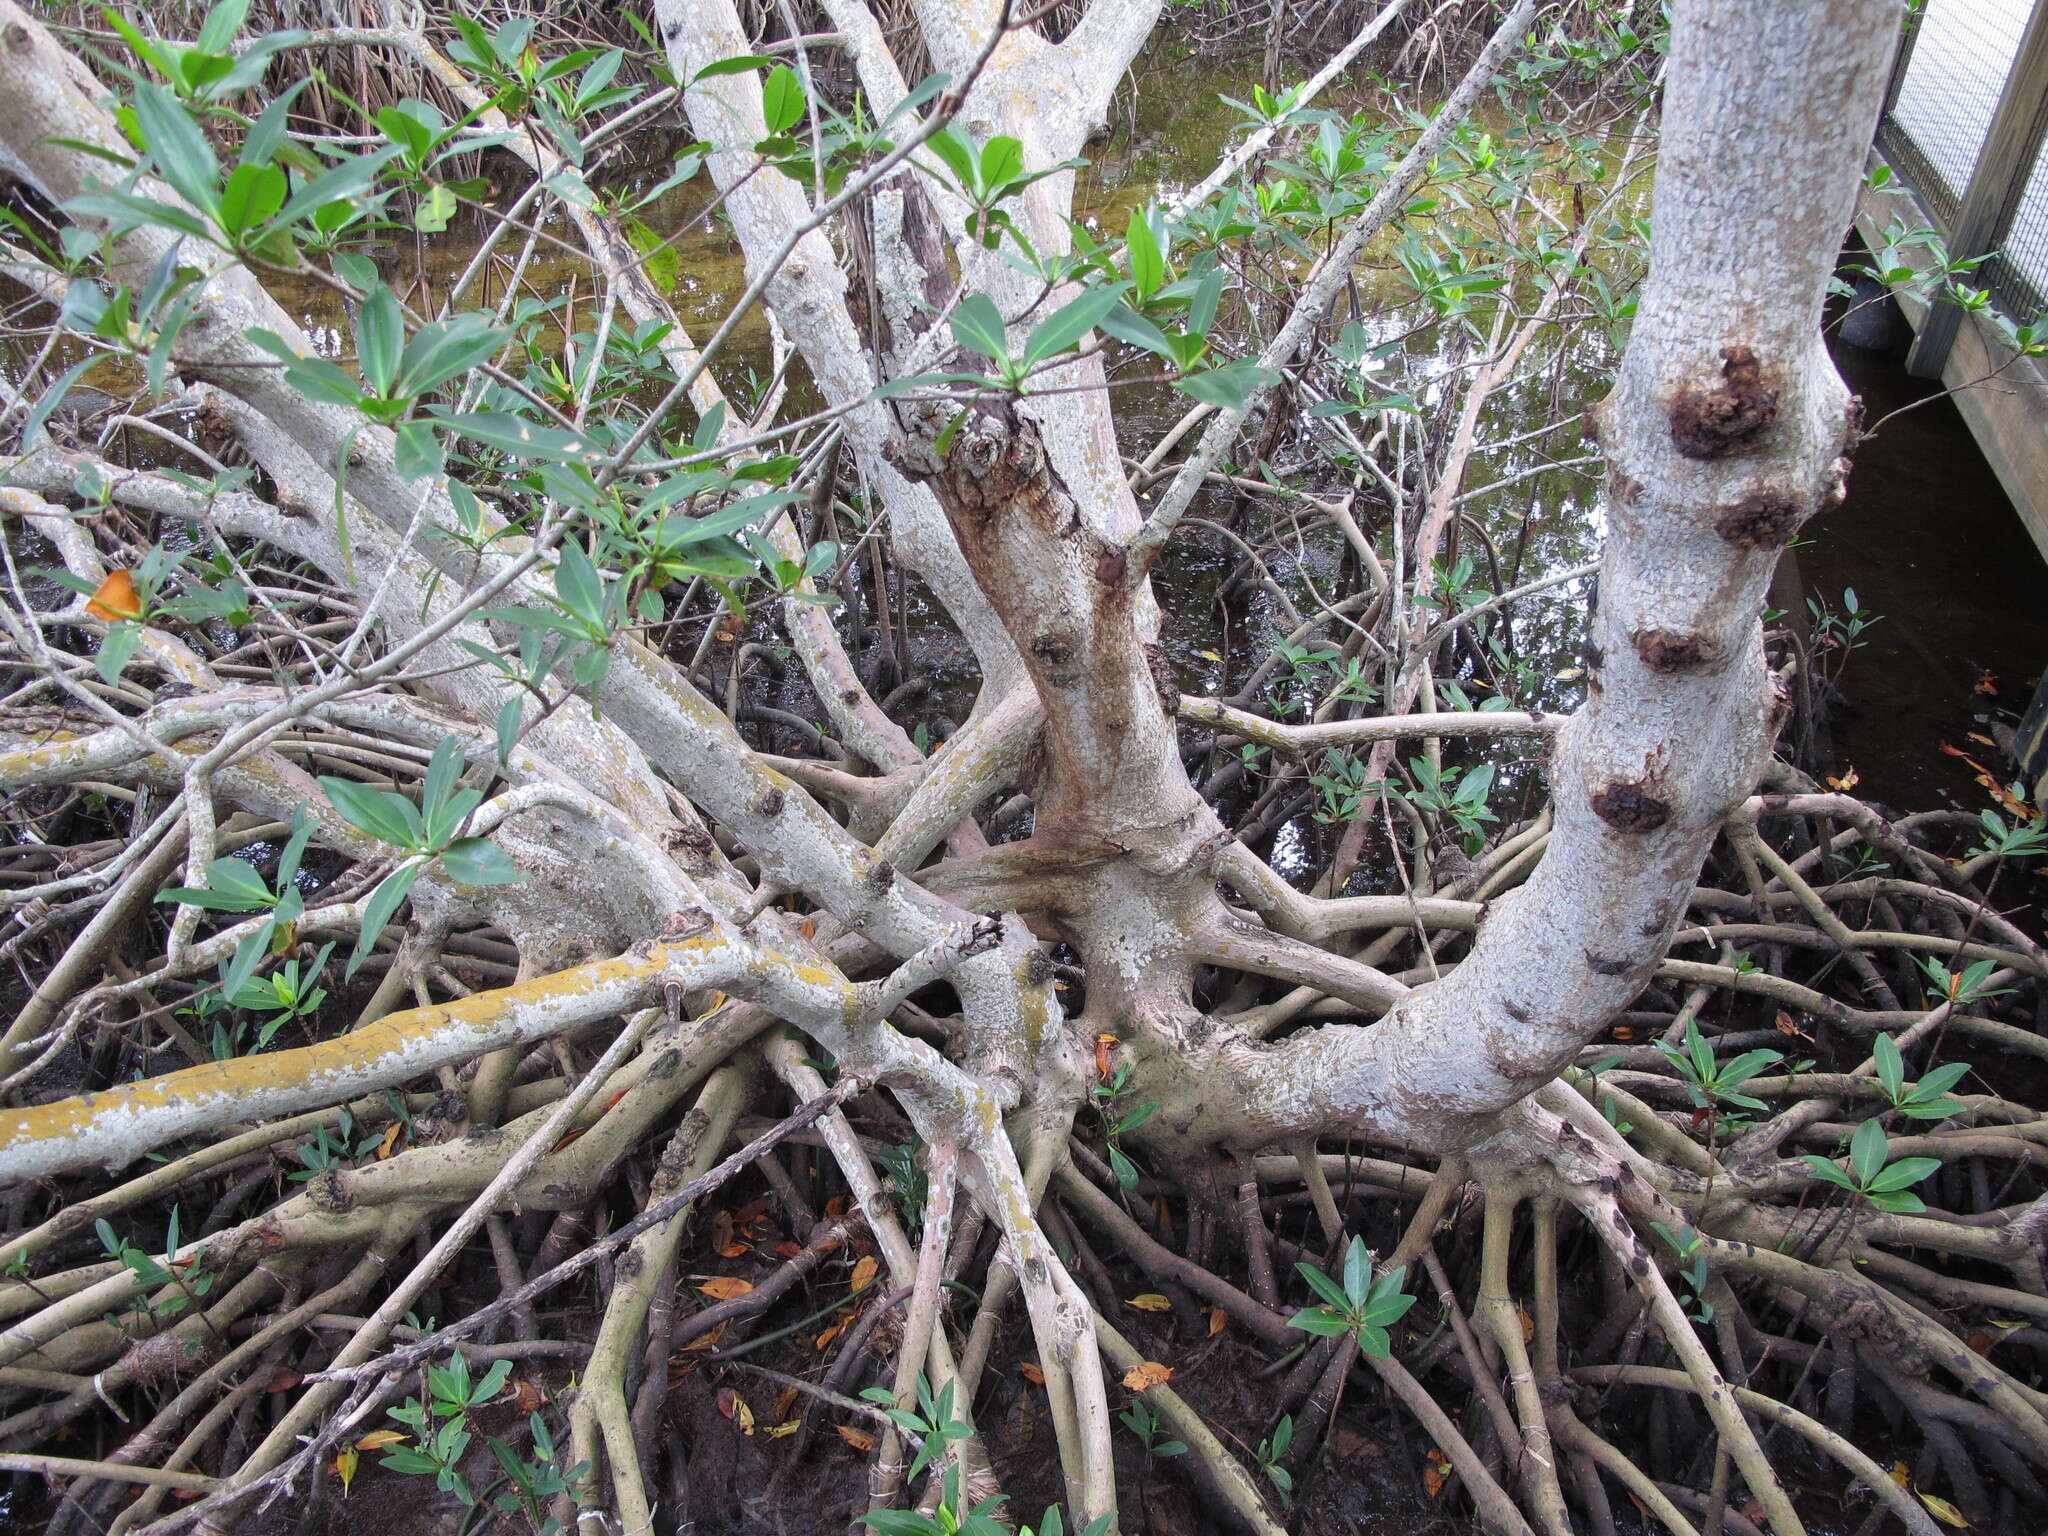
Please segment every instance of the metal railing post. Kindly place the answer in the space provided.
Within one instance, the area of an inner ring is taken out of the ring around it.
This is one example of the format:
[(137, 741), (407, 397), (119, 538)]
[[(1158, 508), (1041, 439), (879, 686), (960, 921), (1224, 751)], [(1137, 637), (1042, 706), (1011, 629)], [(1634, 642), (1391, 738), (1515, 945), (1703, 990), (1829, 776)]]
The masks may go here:
[[(2048, 0), (2036, 1), (1946, 242), (1951, 260), (1963, 260), (1994, 251), (2010, 230), (2048, 126)], [(1935, 302), (1931, 307), (1907, 360), (1907, 371), (1920, 378), (1940, 378), (1964, 314), (1954, 303)]]

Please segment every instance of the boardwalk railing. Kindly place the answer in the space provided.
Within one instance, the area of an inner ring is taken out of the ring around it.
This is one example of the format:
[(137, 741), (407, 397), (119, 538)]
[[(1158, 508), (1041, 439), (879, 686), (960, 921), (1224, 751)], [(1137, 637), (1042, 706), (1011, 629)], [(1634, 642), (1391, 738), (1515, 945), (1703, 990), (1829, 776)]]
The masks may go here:
[[(1878, 149), (1916, 196), (1944, 238), (1951, 261), (1988, 256), (1970, 283), (1988, 289), (1993, 304), (2016, 324), (2028, 323), (2048, 312), (2048, 156), (2042, 152), (2048, 129), (2048, 0), (1918, 0), (1900, 47), (1878, 134)], [(1926, 318), (1908, 361), (1908, 370), (1921, 377), (1940, 378), (1964, 313), (1954, 304), (1936, 304)]]

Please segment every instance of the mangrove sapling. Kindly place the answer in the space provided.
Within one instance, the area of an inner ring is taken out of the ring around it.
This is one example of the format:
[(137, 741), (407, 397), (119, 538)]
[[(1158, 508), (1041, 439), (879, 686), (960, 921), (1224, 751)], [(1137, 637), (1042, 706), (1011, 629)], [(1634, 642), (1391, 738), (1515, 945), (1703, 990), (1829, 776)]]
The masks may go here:
[[(1222, 1519), (1265, 1534), (1344, 1414), (1412, 1418), (1485, 1529), (1561, 1536), (1621, 1489), (1682, 1521), (1583, 1381), (1706, 1419), (1725, 1454), (1694, 1497), (1795, 1534), (1804, 1515), (1744, 1411), (1787, 1426), (1867, 1482), (1872, 1459), (1782, 1400), (1766, 1323), (1808, 1354), (1890, 1350), (1926, 1382), (1900, 1401), (1927, 1443), (1996, 1445), (1997, 1498), (2021, 1499), (2048, 1446), (2031, 1360), (1968, 1347), (1972, 1322), (2041, 1310), (2038, 1114), (2001, 1094), (1957, 1096), (1962, 1060), (1906, 1078), (1948, 1029), (1972, 1051), (2042, 1049), (2025, 1020), (2048, 958), (1987, 887), (2041, 837), (2022, 796), (1985, 822), (1895, 821), (1770, 762), (1783, 658), (1757, 623), (1778, 550), (1840, 495), (1855, 413), (1819, 342), (1819, 313), (1875, 116), (1895, 17), (1852, 0), (1684, 0), (1666, 36), (1509, 3), (1433, 113), (1262, 90), (1223, 177), (1091, 227), (1075, 176), (1159, 7), (1095, 0), (1064, 28), (1008, 5), (920, 0), (889, 25), (857, 0), (822, 0), (816, 30), (755, 32), (727, 0), (658, 0), (644, 58), (472, 19), (246, 40), (230, 5), (190, 45), (127, 34), (95, 75), (23, 8), (0, 1), (0, 133), (51, 205), (1, 251), (43, 326), (181, 410), (177, 463), (137, 469), (31, 429), (7, 464), (1, 772), (18, 838), (0, 867), (31, 989), (5, 1037), (0, 1175), (18, 1183), (0, 1298), (0, 1443), (29, 1449), (203, 1361), (100, 1465), (36, 1461), (66, 1485), (58, 1529), (225, 1530), (357, 1454), (422, 1367), (396, 1466), (535, 1525), (773, 1519), (689, 1502), (713, 1447), (684, 1424), (726, 1371), (769, 1372), (881, 1417), (857, 1519), (915, 1533), (991, 1530), (1013, 1480), (989, 1369), (1018, 1299), (1058, 1468), (1038, 1531), (1115, 1529), (1135, 1434), (1150, 1494), (1190, 1478)], [(1555, 413), (1598, 440), (1607, 539), (1577, 679), (1530, 638), (1588, 550), (1529, 579), (1477, 509), (1540, 484), (1512, 450), (1585, 460), (1501, 411), (1562, 357), (1543, 338), (1627, 328), (1610, 393)], [(745, 282), (698, 347), (663, 285), (684, 259), (603, 162), (660, 109), (696, 140), (655, 182), (703, 167)], [(676, 1317), (676, 1275), (703, 1273), (693, 1209), (776, 1145), (797, 1154), (764, 1177), (786, 1209), (828, 1212), (710, 1318), (770, 1325), (725, 1352)], [(216, 86), (222, 60), (361, 62), (382, 49), (431, 69), (453, 108), (396, 102), (340, 136)], [(576, 1399), (481, 1447), (473, 1417), (527, 1338), (487, 1341), (586, 1270), (602, 1272)], [(1329, 1339), (1277, 1419), (1145, 1376), (1118, 1429), (1103, 1358), (1127, 1381), (1205, 1317), (1212, 1351), (1283, 1357), (1303, 1333)], [(1248, 575), (1213, 697), (1182, 693), (1166, 576), (1212, 538)], [(889, 680), (921, 603), (949, 617), (979, 690), (948, 733)], [(389, 226), (439, 238), (461, 206), (488, 232), (452, 285), (407, 284), (373, 256)], [(839, 1299), (824, 1384), (769, 1366), (853, 1247), (875, 1281)], [(1434, 379), (1356, 298), (1381, 250), (1452, 369)], [(1274, 1184), (1302, 1194), (1341, 1276), (1296, 1261), (1317, 1302), (1287, 1317), (1279, 1281), (1309, 1235), (1266, 1218)], [(1119, 390), (1140, 375), (1184, 397), (1172, 439), (1138, 450)], [(37, 337), (14, 384), (32, 429), (81, 375)], [(1638, 204), (1649, 41), (1669, 50), (1652, 218)], [(1583, 1316), (1560, 1213), (1602, 1253), (1616, 1328)], [(159, 1259), (119, 1235), (204, 1203), (221, 1221)], [(177, 1020), (212, 993), (257, 1026), (212, 1052)], [(232, 1427), (291, 1351), (305, 1369), (260, 1436)], [(1401, 1283), (1428, 1267), (1448, 1326), (1428, 1345)], [(251, 826), (292, 831), (273, 877), (232, 853)], [(484, 144), (518, 191), (486, 208), (462, 160)], [(1777, 1011), (1831, 1070), (1779, 1070)], [(285, 277), (309, 277), (347, 311), (307, 325)], [(65, 580), (36, 587), (19, 556), (42, 533)], [(121, 1466), (173, 1477), (116, 1511)], [(809, 1444), (713, 1426), (752, 1458)], [(1391, 893), (1353, 891), (1387, 833)], [(1485, 1409), (1476, 1441), (1444, 1402), (1470, 1389)], [(102, 1262), (73, 1241), (94, 1220), (116, 1234)], [(2011, 1168), (1949, 1189), (1937, 1165)], [(765, 309), (769, 356), (736, 356)], [(775, 1128), (725, 1157), (750, 1112)], [(1146, 1274), (1129, 1339), (1111, 1321)]]

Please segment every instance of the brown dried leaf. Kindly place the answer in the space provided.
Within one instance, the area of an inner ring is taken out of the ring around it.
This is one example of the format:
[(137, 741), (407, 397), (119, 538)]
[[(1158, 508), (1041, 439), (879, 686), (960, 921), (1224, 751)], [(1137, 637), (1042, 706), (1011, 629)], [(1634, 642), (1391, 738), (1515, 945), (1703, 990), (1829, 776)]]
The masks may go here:
[(851, 1279), (851, 1290), (856, 1293), (871, 1284), (877, 1275), (879, 1266), (877, 1258), (873, 1255), (866, 1255), (857, 1261), (853, 1269)]
[(361, 1437), (354, 1442), (355, 1449), (359, 1451), (375, 1451), (391, 1445), (402, 1443), (408, 1438), (403, 1432), (391, 1429), (380, 1429), (369, 1433)]
[(1143, 1293), (1128, 1300), (1127, 1305), (1142, 1311), (1153, 1312), (1167, 1312), (1172, 1310), (1172, 1303), (1165, 1296), (1154, 1293)]
[(1222, 1307), (1217, 1306), (1209, 1308), (1208, 1319), (1208, 1336), (1213, 1337), (1222, 1332), (1228, 1323), (1228, 1315)]
[(843, 1441), (855, 1450), (864, 1454), (871, 1452), (874, 1447), (874, 1436), (867, 1431), (850, 1426), (842, 1425), (836, 1427), (836, 1431)]
[(1045, 1381), (1044, 1371), (1034, 1362), (1020, 1362), (1019, 1369), (1021, 1375), (1029, 1382), (1036, 1385), (1043, 1385)]
[(700, 1283), (695, 1287), (700, 1293), (719, 1301), (730, 1300), (751, 1293), (754, 1288), (751, 1283), (737, 1278), (720, 1276)]
[(380, 1140), (376, 1154), (377, 1160), (386, 1160), (394, 1154), (405, 1134), (406, 1127), (402, 1121), (394, 1121), (387, 1129)]

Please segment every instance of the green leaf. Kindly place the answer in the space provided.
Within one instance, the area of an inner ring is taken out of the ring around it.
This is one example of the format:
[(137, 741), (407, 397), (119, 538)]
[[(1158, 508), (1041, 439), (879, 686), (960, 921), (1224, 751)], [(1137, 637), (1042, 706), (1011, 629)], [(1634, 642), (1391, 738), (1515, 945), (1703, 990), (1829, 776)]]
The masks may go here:
[(151, 83), (138, 86), (135, 99), (136, 122), (145, 144), (165, 180), (192, 206), (210, 214), (217, 207), (219, 172), (214, 153), (182, 104), (167, 90)]
[(1162, 330), (1151, 321), (1120, 304), (1098, 321), (1099, 328), (1120, 340), (1172, 360), (1176, 356), (1175, 349)]
[(691, 85), (708, 79), (742, 73), (769, 66), (773, 61), (768, 57), (757, 55), (738, 55), (714, 62), (697, 71), (691, 78)]
[(1221, 271), (1210, 271), (1197, 285), (1189, 303), (1187, 329), (1198, 337), (1207, 337), (1212, 327), (1221, 296), (1223, 279)]
[(381, 284), (370, 292), (361, 305), (356, 326), (358, 364), (365, 383), (379, 398), (393, 395), (405, 342), (403, 319), (396, 297), (387, 286)]
[(1849, 1161), (1859, 1186), (1867, 1189), (1884, 1165), (1887, 1155), (1888, 1139), (1880, 1123), (1874, 1119), (1863, 1121), (1852, 1136), (1849, 1149)]
[(1126, 239), (1131, 279), (1140, 298), (1149, 298), (1163, 284), (1165, 277), (1165, 260), (1144, 208), (1136, 208), (1130, 215)]
[(451, 414), (441, 418), (447, 428), (478, 443), (518, 457), (591, 465), (603, 463), (608, 455), (602, 447), (592, 442), (587, 434), (534, 424), (507, 413), (474, 412)]
[(1337, 1337), (1349, 1333), (1352, 1326), (1348, 1318), (1340, 1312), (1330, 1308), (1310, 1308), (1295, 1313), (1288, 1320), (1288, 1326), (1324, 1336)]
[(344, 821), (372, 837), (401, 848), (416, 849), (422, 846), (424, 826), (417, 810), (406, 797), (335, 776), (322, 776), (318, 781), (331, 804)]
[(594, 627), (601, 627), (606, 620), (604, 593), (601, 578), (588, 556), (577, 542), (569, 539), (561, 547), (554, 579), (558, 597), (566, 610)]
[(441, 853), (441, 860), (449, 875), (460, 883), (472, 885), (501, 885), (521, 882), (527, 877), (501, 848), (482, 837), (465, 837), (450, 843)]
[(1009, 354), (1006, 330), (1000, 312), (992, 300), (983, 294), (973, 294), (964, 298), (956, 308), (950, 320), (951, 333), (960, 345), (999, 363), (1007, 363)]
[(219, 223), (231, 237), (238, 237), (274, 216), (282, 205), (287, 191), (287, 179), (284, 172), (275, 166), (242, 164), (231, 173), (222, 192), (219, 210)]
[(377, 940), (409, 892), (424, 866), (417, 862), (409, 862), (395, 870), (380, 883), (365, 904), (362, 929), (345, 971), (351, 978), (374, 949)]
[(1907, 1157), (1887, 1166), (1865, 1184), (1866, 1191), (1874, 1193), (1902, 1190), (1920, 1182), (1943, 1166), (1939, 1159), (1928, 1157)]
[(1314, 1265), (1306, 1262), (1297, 1262), (1296, 1269), (1315, 1291), (1333, 1307), (1341, 1311), (1348, 1310), (1353, 1303), (1344, 1286)]
[(786, 65), (777, 67), (768, 74), (763, 87), (763, 112), (769, 135), (786, 134), (803, 118), (807, 105), (800, 80), (795, 71)]
[(1175, 386), (1199, 401), (1229, 410), (1241, 411), (1247, 408), (1253, 389), (1272, 382), (1279, 376), (1272, 371), (1247, 363), (1239, 362), (1187, 375), (1176, 381)]
[(90, 354), (66, 369), (38, 400), (24, 423), (19, 440), (25, 450), (38, 446), (38, 440), (49, 417), (70, 390), (88, 370), (99, 360), (96, 354)]
[(1361, 1237), (1354, 1236), (1347, 1249), (1343, 1265), (1342, 1290), (1350, 1306), (1356, 1307), (1366, 1300), (1370, 1283), (1371, 1272), (1370, 1257)]
[(1117, 288), (1090, 289), (1064, 306), (1035, 327), (1025, 345), (1021, 366), (1027, 371), (1045, 360), (1073, 349), (1119, 302), (1120, 294)]
[(111, 686), (118, 683), (121, 673), (139, 645), (143, 627), (136, 623), (123, 621), (110, 625), (95, 656), (95, 670), (102, 680)]
[(939, 130), (926, 140), (926, 146), (940, 157), (961, 189), (972, 192), (976, 181), (976, 165), (973, 150), (957, 130), (949, 126)]
[(1905, 1077), (1903, 1060), (1897, 1044), (1889, 1035), (1878, 1034), (1873, 1043), (1873, 1055), (1880, 1082), (1888, 1097), (1897, 1100), (1902, 1093)]
[(1856, 1187), (1848, 1175), (1833, 1161), (1811, 1154), (1802, 1154), (1803, 1159), (1815, 1177), (1842, 1188), (1849, 1189)]

